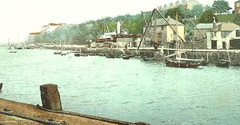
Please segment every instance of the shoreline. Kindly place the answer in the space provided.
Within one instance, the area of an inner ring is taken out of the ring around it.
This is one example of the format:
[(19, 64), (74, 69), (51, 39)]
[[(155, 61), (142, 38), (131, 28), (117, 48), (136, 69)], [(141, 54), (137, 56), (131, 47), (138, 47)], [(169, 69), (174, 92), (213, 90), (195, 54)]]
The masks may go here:
[(13, 101), (0, 98), (0, 120), (1, 118), (0, 124), (32, 124), (36, 125), (49, 124), (69, 124), (90, 125), (88, 124), (97, 125), (120, 125), (118, 124), (125, 125), (145, 125), (143, 124), (135, 123), (105, 118), (101, 117), (93, 116), (82, 114), (64, 111), (49, 111), (42, 109), (38, 104), (37, 106)]

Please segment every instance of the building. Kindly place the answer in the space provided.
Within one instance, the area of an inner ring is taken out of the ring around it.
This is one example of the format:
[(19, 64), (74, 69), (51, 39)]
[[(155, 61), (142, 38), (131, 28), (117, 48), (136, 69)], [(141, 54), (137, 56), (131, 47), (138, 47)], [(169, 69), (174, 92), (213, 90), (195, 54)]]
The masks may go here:
[(42, 33), (40, 32), (31, 32), (33, 33), (29, 33), (28, 38), (28, 42), (30, 43), (32, 43), (36, 42), (36, 36), (38, 36)]
[(67, 24), (63, 23), (49, 23), (49, 24), (42, 27), (42, 31), (40, 32), (44, 32), (49, 33), (53, 31), (60, 26), (65, 25)]
[[(157, 39), (160, 46), (163, 46), (168, 47), (168, 44), (171, 43), (175, 42), (177, 37), (176, 38), (176, 34), (171, 28), (166, 21), (162, 18), (161, 19), (157, 19), (157, 26), (156, 24), (157, 32)], [(155, 40), (155, 21), (154, 19), (151, 24), (153, 24), (147, 29), (143, 43), (143, 46), (148, 47), (152, 47)], [(178, 35), (184, 40), (184, 25), (182, 23), (178, 22), (175, 22), (177, 21), (169, 17), (166, 19), (173, 28), (178, 31)], [(146, 26), (143, 27), (143, 32), (145, 32), (146, 28)], [(178, 24), (178, 28), (176, 28), (176, 24)], [(178, 39), (179, 41), (179, 38)]]
[(182, 2), (178, 1), (177, 0), (175, 4), (173, 3), (168, 4), (170, 5), (165, 4), (164, 6), (160, 6), (158, 7), (160, 11), (161, 10), (166, 10), (176, 8), (179, 6), (181, 6), (185, 8), (186, 9), (191, 9), (189, 10), (193, 9), (194, 6), (202, 4), (195, 0), (187, 0), (189, 1), (185, 0), (182, 0)]
[(234, 4), (234, 12), (235, 14), (240, 13), (240, 1), (236, 1)]
[(222, 23), (215, 27), (211, 30), (207, 32), (207, 48), (210, 49), (240, 49), (240, 26), (237, 25), (233, 23)]
[[(213, 23), (200, 23), (198, 24), (197, 24), (195, 29), (194, 30), (194, 35), (195, 41), (201, 41), (207, 38), (207, 33), (210, 29), (211, 31), (213, 27)], [(217, 26), (222, 23), (216, 23)]]

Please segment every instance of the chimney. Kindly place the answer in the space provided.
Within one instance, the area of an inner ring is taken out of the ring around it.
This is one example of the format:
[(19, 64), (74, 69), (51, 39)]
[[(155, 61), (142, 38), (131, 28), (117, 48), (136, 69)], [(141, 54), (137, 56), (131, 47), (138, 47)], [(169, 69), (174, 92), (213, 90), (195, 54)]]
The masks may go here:
[(213, 17), (214, 21), (213, 19), (213, 28), (217, 26), (216, 25), (215, 17)]

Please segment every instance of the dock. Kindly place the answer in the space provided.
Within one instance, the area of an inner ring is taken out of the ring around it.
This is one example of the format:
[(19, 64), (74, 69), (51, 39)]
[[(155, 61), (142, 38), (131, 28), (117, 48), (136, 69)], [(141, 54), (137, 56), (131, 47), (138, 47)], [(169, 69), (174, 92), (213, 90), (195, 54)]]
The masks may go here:
[(63, 111), (56, 112), (52, 112), (44, 110), (40, 108), (36, 105), (27, 104), (8, 100), (2, 99), (0, 97), (0, 124), (3, 125), (17, 125), (21, 124), (28, 125), (47, 125), (45, 124), (54, 125), (60, 125), (64, 124), (73, 125), (125, 125), (137, 125), (137, 123), (126, 122), (110, 119), (93, 116)]
[(89, 115), (66, 111), (62, 110), (61, 102), (59, 93), (57, 89), (57, 85), (49, 84), (44, 85), (40, 86), (41, 91), (41, 95), (43, 106), (41, 106), (38, 104), (35, 105), (18, 102), (13, 101), (0, 98), (0, 125), (149, 125), (149, 124), (141, 122), (136, 122), (136, 123), (124, 121), (101, 117)]

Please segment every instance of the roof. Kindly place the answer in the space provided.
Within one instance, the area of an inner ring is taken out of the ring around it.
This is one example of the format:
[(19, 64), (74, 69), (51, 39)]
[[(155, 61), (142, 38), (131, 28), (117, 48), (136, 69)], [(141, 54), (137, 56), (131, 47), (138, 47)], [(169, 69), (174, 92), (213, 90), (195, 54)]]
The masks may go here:
[(29, 35), (38, 35), (42, 33), (39, 32), (31, 32), (33, 33), (29, 33)]
[(59, 24), (55, 23), (49, 23), (50, 26), (58, 26), (65, 25), (65, 23), (57, 23)]
[(66, 25), (66, 23), (50, 23), (47, 25), (42, 26), (42, 28), (45, 27), (50, 26), (48, 25), (53, 26), (59, 26)]
[[(196, 28), (199, 29), (212, 29), (213, 27), (213, 23), (200, 23), (196, 25)], [(217, 26), (222, 23), (216, 23)]]
[[(157, 19), (157, 25), (168, 25), (166, 21), (162, 18), (161, 19)], [(169, 22), (169, 24), (173, 25), (177, 25), (176, 24), (177, 21), (169, 17), (165, 19)], [(178, 25), (183, 25), (183, 24), (178, 21)], [(155, 21), (154, 19), (152, 24), (154, 25), (154, 21)]]
[(211, 31), (232, 31), (236, 29), (238, 26), (239, 28), (239, 26), (233, 23), (223, 23), (219, 25), (212, 29), (214, 30)]

